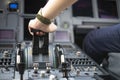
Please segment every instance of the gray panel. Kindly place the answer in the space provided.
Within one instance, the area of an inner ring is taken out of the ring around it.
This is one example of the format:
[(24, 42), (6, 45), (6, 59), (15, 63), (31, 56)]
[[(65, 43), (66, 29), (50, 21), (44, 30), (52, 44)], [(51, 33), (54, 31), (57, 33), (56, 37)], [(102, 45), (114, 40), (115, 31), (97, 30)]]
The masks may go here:
[(16, 14), (8, 14), (7, 17), (7, 26), (10, 27), (17, 27), (18, 25), (18, 15)]
[(0, 14), (0, 27), (4, 27), (5, 25), (5, 19), (3, 14)]

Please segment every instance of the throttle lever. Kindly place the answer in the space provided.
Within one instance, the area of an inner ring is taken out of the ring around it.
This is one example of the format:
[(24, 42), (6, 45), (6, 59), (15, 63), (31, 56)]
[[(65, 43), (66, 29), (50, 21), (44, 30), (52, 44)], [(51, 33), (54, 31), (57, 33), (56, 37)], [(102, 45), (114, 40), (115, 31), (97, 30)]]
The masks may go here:
[[(33, 55), (35, 55), (39, 54), (39, 49), (43, 46), (44, 42), (44, 35), (36, 35), (36, 32), (43, 32), (43, 31), (31, 28), (31, 33), (32, 31), (34, 35), (33, 36), (33, 41), (32, 39), (33, 45), (32, 51)], [(45, 32), (44, 31), (44, 33), (45, 33)]]

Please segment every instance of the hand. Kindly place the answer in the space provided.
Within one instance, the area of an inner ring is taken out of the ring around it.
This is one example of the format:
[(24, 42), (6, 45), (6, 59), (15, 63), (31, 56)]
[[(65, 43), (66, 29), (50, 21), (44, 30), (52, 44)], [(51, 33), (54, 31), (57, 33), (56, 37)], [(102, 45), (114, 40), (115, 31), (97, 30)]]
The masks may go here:
[(31, 20), (30, 21), (28, 25), (28, 27), (30, 34), (34, 35), (33, 34), (30, 29), (32, 28), (35, 29), (43, 31), (41, 32), (36, 33), (39, 35), (45, 34), (43, 33), (44, 32), (52, 32), (56, 31), (57, 27), (54, 23), (52, 23), (48, 25), (44, 24), (41, 22), (36, 18)]

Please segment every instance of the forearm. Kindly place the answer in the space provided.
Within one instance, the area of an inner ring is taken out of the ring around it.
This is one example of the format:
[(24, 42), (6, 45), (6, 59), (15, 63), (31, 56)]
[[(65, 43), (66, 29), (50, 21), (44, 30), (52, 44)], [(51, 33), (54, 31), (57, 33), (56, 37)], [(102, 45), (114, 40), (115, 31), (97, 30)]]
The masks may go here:
[[(42, 8), (42, 15), (47, 18), (50, 19), (52, 19), (56, 17), (60, 12), (71, 5), (77, 1), (78, 0), (49, 0), (47, 4)], [(40, 12), (41, 11), (37, 12), (40, 13)]]
[(45, 6), (40, 10), (38, 11), (38, 15), (42, 16), (41, 17), (41, 18), (36, 16), (36, 18), (32, 20), (31, 19), (29, 23), (28, 27), (29, 25), (29, 30), (31, 34), (32, 34), (30, 30), (30, 28), (36, 29), (40, 30), (44, 32), (54, 32), (57, 28), (57, 27), (54, 23), (46, 24), (46, 21), (45, 20), (49, 21), (54, 18), (58, 15), (59, 15), (61, 11), (62, 11), (66, 8), (70, 6), (78, 0), (49, 0)]

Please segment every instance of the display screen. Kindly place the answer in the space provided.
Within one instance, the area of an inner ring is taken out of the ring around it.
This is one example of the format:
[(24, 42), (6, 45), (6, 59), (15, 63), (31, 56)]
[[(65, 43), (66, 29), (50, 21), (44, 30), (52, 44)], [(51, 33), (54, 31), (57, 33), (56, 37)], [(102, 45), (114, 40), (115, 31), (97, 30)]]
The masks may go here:
[(117, 0), (98, 0), (98, 8), (99, 18), (106, 18), (113, 19), (118, 18), (117, 6), (116, 1)]
[(9, 3), (9, 8), (12, 9), (18, 9), (18, 3)]
[(68, 32), (69, 31), (56, 31), (54, 37), (54, 41), (57, 42), (70, 42), (70, 36)]
[(47, 2), (47, 0), (24, 0), (24, 13), (27, 14), (36, 14), (39, 10), (40, 8), (44, 7), (44, 6)]
[(74, 17), (93, 17), (93, 13), (92, 4), (92, 0), (78, 0), (72, 7), (73, 18)]
[(14, 30), (10, 29), (0, 29), (0, 41), (3, 40), (14, 40), (15, 38)]

